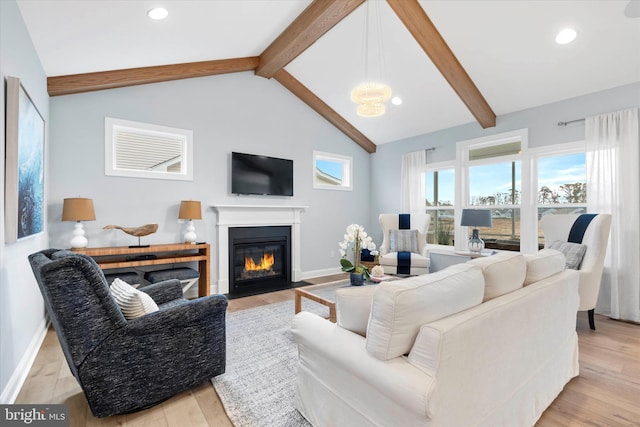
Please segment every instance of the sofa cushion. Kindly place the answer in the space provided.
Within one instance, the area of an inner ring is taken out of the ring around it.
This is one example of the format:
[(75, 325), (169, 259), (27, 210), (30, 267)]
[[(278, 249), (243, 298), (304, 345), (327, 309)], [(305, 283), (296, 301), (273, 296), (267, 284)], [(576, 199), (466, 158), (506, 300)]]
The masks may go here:
[(369, 286), (345, 287), (336, 290), (336, 310), (337, 324), (341, 327), (365, 337), (370, 313), (373, 296), (377, 288), (374, 284)]
[(526, 273), (526, 263), (523, 256), (519, 253), (507, 252), (502, 252), (491, 256), (473, 259), (467, 263), (481, 268), (484, 278), (485, 285), (483, 302), (521, 288), (523, 285)]
[(418, 237), (417, 230), (390, 230), (389, 234), (390, 244), (390, 252), (402, 252), (404, 251), (409, 252), (418, 253)]
[(563, 253), (565, 257), (565, 267), (569, 269), (574, 269), (578, 270), (586, 251), (586, 246), (582, 244), (570, 242), (564, 242), (559, 240), (554, 242), (547, 248), (557, 250)]
[(526, 274), (524, 282), (524, 286), (526, 286), (544, 279), (565, 270), (565, 258), (561, 251), (550, 249), (543, 249), (534, 254), (524, 255), (526, 266)]
[(110, 287), (111, 293), (126, 319), (130, 320), (159, 310), (158, 306), (148, 294), (136, 289), (127, 283), (116, 277)]
[(379, 360), (388, 360), (408, 353), (412, 347), (420, 327), (425, 324), (461, 311), (481, 303), (484, 289), (484, 281), (480, 269), (468, 264), (458, 264), (438, 272), (379, 284), (374, 294), (366, 335), (366, 350)]
[[(411, 267), (427, 268), (430, 267), (430, 257), (425, 257), (419, 254), (411, 252), (410, 256), (411, 260)], [(398, 264), (398, 252), (391, 252), (387, 254), (378, 258), (378, 262), (383, 266), (392, 266), (396, 267)]]

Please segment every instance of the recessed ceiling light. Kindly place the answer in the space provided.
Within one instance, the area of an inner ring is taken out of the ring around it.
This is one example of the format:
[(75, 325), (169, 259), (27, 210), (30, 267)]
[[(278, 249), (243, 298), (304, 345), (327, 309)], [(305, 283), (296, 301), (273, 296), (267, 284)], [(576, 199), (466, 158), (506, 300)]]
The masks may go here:
[(400, 97), (396, 96), (394, 97), (393, 97), (391, 101), (393, 105), (398, 105), (402, 104), (402, 99)]
[(150, 9), (147, 13), (148, 17), (154, 20), (160, 20), (165, 19), (168, 15), (168, 11), (164, 8), (159, 7), (157, 8)]
[(567, 44), (575, 40), (577, 33), (574, 29), (570, 28), (565, 28), (558, 33), (555, 39), (555, 42), (559, 44)]

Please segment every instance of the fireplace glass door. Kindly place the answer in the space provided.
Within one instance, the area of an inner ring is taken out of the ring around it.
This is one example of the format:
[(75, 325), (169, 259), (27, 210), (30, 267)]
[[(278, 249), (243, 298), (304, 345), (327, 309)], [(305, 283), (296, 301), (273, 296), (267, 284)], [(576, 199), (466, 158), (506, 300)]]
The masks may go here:
[(265, 278), (273, 278), (277, 276), (283, 277), (284, 267), (284, 243), (268, 244), (255, 243), (257, 244), (243, 244), (235, 246), (233, 258), (235, 262), (234, 269), (234, 282), (240, 282), (250, 280), (257, 280)]
[(266, 291), (290, 284), (291, 276), (291, 230), (289, 226), (266, 226), (264, 227), (234, 227), (229, 229), (229, 251), (230, 257), (229, 272), (230, 294), (238, 294), (248, 292), (255, 292)]

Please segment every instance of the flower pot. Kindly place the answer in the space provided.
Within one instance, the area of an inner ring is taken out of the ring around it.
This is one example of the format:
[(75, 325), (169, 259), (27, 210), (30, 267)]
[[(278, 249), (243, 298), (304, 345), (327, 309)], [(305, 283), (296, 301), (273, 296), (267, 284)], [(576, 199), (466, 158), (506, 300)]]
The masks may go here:
[(350, 284), (353, 286), (362, 286), (364, 282), (364, 274), (362, 273), (350, 273)]

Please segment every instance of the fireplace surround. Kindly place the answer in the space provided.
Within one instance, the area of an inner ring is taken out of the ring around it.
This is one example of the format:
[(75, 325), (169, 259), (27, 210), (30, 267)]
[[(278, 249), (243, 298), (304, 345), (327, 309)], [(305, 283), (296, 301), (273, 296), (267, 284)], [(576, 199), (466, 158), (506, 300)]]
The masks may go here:
[(303, 206), (249, 205), (214, 205), (213, 209), (217, 213), (216, 226), (216, 233), (217, 237), (214, 256), (215, 276), (216, 280), (214, 284), (215, 293), (230, 294), (230, 283), (229, 276), (230, 268), (229, 261), (230, 257), (229, 248), (229, 229), (237, 227), (257, 227), (290, 226), (290, 234), (291, 261), (288, 267), (291, 282), (301, 281), (300, 246), (301, 237), (300, 233), (301, 223), (301, 213), (307, 208)]

